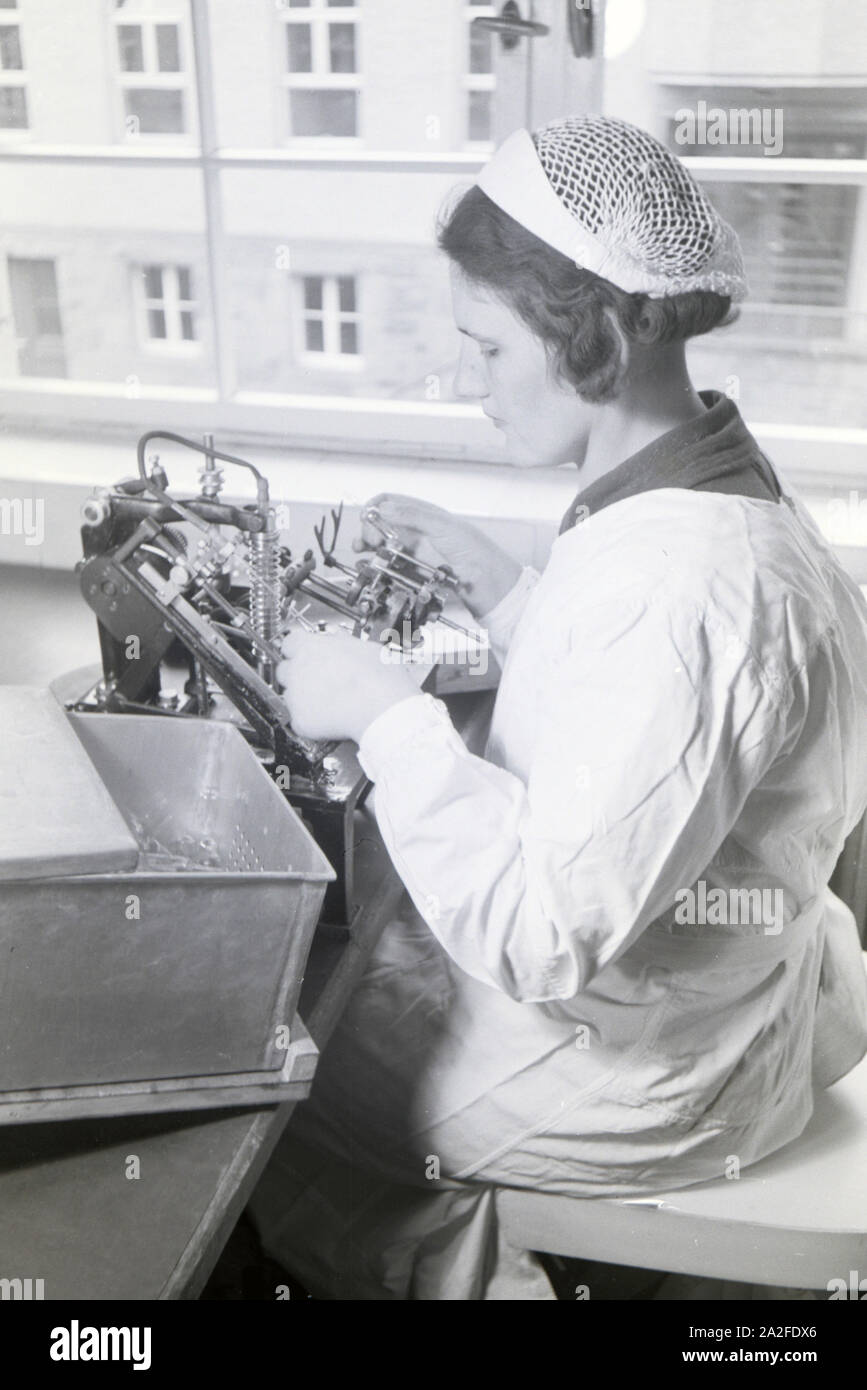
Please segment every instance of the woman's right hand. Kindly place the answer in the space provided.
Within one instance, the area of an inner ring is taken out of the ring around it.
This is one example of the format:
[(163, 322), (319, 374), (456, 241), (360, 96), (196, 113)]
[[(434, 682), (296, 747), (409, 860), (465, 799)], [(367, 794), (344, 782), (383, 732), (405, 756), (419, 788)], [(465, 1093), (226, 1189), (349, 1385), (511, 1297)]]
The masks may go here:
[[(489, 613), (512, 588), (520, 576), (522, 567), (476, 526), (455, 516), (446, 509), (402, 494), (383, 493), (369, 500), (362, 511), (375, 508), (383, 525), (396, 534), (398, 545), (428, 562), (445, 564), (453, 571), (458, 581), (457, 592), (473, 616), (478, 619)], [(376, 549), (383, 542), (383, 534), (368, 522), (363, 522), (361, 538), (352, 543), (355, 551)]]

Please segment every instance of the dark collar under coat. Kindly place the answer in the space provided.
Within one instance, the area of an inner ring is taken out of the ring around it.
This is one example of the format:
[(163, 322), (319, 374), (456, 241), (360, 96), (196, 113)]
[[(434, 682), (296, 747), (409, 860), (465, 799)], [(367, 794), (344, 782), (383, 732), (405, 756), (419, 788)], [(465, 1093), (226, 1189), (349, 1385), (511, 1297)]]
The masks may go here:
[(564, 517), (560, 527), (560, 534), (572, 527), (577, 520), (639, 493), (664, 488), (684, 488), (730, 494), (778, 502), (782, 496), (782, 489), (770, 463), (747, 428), (734, 402), (717, 391), (703, 391), (698, 394), (706, 407), (705, 413), (675, 427), (592, 483), (576, 497)]

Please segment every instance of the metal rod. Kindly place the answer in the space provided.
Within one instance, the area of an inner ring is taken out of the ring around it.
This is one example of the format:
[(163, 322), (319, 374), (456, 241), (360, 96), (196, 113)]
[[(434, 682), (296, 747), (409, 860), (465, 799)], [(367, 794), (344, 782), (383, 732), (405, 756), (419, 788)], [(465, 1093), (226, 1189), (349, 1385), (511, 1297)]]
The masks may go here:
[(231, 325), (229, 316), (226, 271), (228, 260), (224, 229), (219, 167), (212, 161), (219, 147), (214, 96), (214, 79), (211, 58), (211, 43), (207, 0), (190, 0), (191, 23), (196, 83), (196, 97), (200, 143), (202, 155), (201, 166), (205, 212), (205, 228), (217, 388), (220, 401), (227, 401), (234, 397), (237, 387), (234, 357), (231, 346)]

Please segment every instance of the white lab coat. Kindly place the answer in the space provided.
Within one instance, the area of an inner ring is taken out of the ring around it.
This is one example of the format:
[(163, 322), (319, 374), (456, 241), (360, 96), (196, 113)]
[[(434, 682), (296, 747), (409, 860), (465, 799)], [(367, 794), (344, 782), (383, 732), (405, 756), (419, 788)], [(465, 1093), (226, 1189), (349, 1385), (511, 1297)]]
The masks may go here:
[[(543, 576), (528, 571), (486, 622), (503, 670), (485, 758), (468, 754), (441, 703), (413, 696), (380, 717), (361, 738), (360, 759), (376, 785), (376, 814), (385, 842), (420, 916), (388, 928), (258, 1200), (275, 1250), (318, 1290), (366, 1298), (549, 1298), (529, 1258), (497, 1244), (490, 1185), (501, 1183), (586, 1196), (645, 1193), (714, 1177), (762, 1157), (801, 1133), (812, 1110), (811, 1056), (819, 973), (829, 914), (846, 915), (825, 889), (843, 842), (867, 803), (867, 612), (862, 598), (798, 505), (668, 487), (626, 498), (558, 537)], [(700, 907), (719, 888), (724, 909)]]

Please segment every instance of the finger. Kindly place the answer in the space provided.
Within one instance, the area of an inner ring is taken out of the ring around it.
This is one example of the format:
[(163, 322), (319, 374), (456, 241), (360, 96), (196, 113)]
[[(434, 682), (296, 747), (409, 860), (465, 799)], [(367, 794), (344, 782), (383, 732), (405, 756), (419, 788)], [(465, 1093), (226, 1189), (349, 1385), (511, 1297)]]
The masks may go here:
[(353, 540), (352, 548), (356, 553), (376, 550), (385, 545), (399, 546), (403, 548), (411, 548), (417, 539), (418, 534), (391, 515), (384, 515), (378, 508), (376, 520), (362, 516), (360, 535)]
[[(440, 512), (438, 508), (432, 508), (415, 498), (401, 494), (383, 493), (369, 499), (362, 510), (361, 521), (361, 536), (352, 543), (355, 552), (376, 549), (385, 544), (398, 545), (412, 553), (429, 527), (430, 522), (429, 511)], [(373, 517), (367, 517), (370, 512), (374, 513)]]
[(391, 493), (382, 493), (368, 500), (362, 510), (362, 520), (366, 512), (375, 512), (384, 524), (391, 526), (409, 525), (414, 526), (424, 519), (427, 513), (432, 510), (439, 510), (417, 498), (405, 494)]

